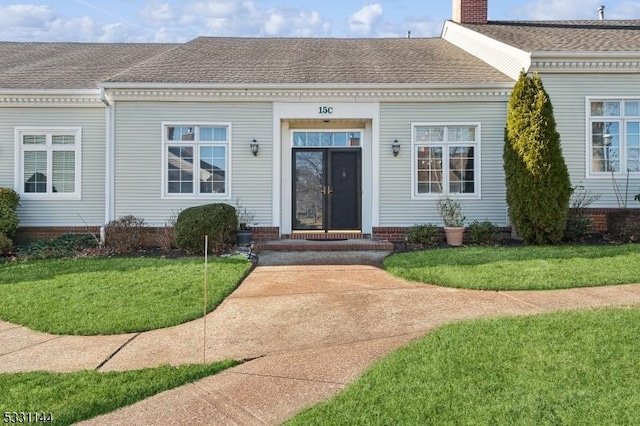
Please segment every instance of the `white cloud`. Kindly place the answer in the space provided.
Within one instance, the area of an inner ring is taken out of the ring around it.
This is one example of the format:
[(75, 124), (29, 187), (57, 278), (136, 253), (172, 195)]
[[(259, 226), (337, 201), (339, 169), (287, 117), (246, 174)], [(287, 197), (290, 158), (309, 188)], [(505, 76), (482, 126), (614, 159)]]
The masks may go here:
[(13, 27), (38, 27), (40, 23), (52, 19), (54, 14), (50, 7), (43, 5), (18, 4), (5, 7), (0, 7), (0, 14), (3, 18), (3, 22)]
[(565, 20), (594, 19), (598, 19), (597, 7), (602, 4), (602, 0), (536, 0), (522, 6), (513, 8), (513, 13), (517, 16), (522, 16), (528, 20)]
[(153, 26), (155, 27), (165, 25), (175, 18), (175, 14), (169, 3), (163, 3), (156, 0), (152, 0), (145, 5), (139, 12), (138, 17), (147, 25)]
[(350, 31), (357, 34), (366, 35), (373, 33), (373, 26), (380, 21), (383, 13), (383, 10), (381, 5), (377, 3), (368, 5), (351, 15), (349, 19), (349, 27)]
[(281, 34), (282, 31), (286, 24), (286, 19), (279, 14), (273, 13), (269, 18), (264, 24), (264, 30), (265, 34), (272, 36)]

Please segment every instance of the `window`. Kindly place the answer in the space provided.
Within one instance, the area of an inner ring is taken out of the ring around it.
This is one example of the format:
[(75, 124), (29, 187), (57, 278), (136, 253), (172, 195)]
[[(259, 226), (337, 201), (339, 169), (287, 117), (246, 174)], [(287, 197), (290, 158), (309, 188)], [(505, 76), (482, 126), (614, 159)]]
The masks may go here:
[(634, 173), (640, 172), (640, 100), (592, 100), (588, 101), (589, 129), (589, 134), (588, 138), (590, 158), (590, 173), (594, 175), (629, 172)]
[(80, 199), (81, 153), (81, 128), (67, 128), (63, 129), (51, 128), (16, 128), (16, 153), (18, 157), (16, 171), (16, 191), (25, 199)]
[(326, 131), (295, 131), (293, 134), (293, 147), (359, 147), (361, 143), (361, 131)]
[(163, 125), (163, 147), (165, 171), (164, 176), (164, 193), (168, 196), (204, 196), (213, 197), (227, 194), (228, 177), (227, 173), (228, 165), (229, 125), (195, 125), (179, 124), (179, 125)]
[(459, 194), (478, 195), (478, 168), (479, 124), (458, 124), (448, 125), (415, 124), (412, 126), (413, 132), (414, 196), (444, 194)]

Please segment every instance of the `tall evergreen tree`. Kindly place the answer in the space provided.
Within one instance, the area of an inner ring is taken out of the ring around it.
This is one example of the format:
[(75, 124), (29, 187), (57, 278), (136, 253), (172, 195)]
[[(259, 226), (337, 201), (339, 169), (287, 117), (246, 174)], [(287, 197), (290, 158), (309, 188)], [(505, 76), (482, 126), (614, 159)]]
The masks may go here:
[(562, 238), (568, 212), (571, 189), (570, 177), (563, 157), (551, 103), (540, 78), (537, 73), (530, 77), (523, 70), (514, 88), (508, 106), (507, 123), (503, 158), (510, 219), (517, 233), (529, 244), (551, 244), (559, 242)]

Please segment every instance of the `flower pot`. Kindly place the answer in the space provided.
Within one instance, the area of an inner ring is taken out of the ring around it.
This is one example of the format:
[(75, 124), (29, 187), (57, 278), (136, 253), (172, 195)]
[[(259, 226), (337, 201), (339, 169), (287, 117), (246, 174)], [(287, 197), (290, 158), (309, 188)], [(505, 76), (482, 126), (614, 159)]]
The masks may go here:
[(247, 245), (251, 243), (252, 241), (252, 231), (247, 229), (242, 229), (244, 230), (237, 230), (236, 233), (236, 244), (239, 245)]
[(463, 241), (464, 233), (464, 227), (444, 227), (447, 244), (453, 246), (458, 246), (462, 245)]

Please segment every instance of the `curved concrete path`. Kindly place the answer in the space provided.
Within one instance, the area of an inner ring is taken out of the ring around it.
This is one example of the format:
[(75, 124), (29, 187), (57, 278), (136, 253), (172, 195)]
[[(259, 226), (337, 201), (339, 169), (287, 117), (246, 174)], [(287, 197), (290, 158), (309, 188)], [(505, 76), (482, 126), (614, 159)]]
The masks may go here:
[[(501, 292), (460, 290), (413, 283), (393, 277), (377, 267), (360, 265), (258, 266), (245, 280), (240, 287), (206, 318), (206, 362), (227, 359), (253, 359), (239, 366), (195, 383), (165, 392), (120, 410), (89, 420), (88, 424), (131, 424), (143, 422), (154, 424), (278, 424), (303, 409), (333, 395), (357, 377), (378, 358), (445, 323), (477, 317), (530, 314), (566, 309), (640, 304), (640, 284), (564, 290)], [(203, 319), (165, 329), (128, 335), (87, 337), (50, 335), (34, 332), (21, 326), (0, 322), (0, 372), (47, 370), (64, 372), (86, 369), (105, 371), (135, 369), (166, 364), (200, 363), (204, 361)]]

